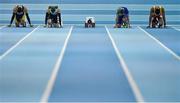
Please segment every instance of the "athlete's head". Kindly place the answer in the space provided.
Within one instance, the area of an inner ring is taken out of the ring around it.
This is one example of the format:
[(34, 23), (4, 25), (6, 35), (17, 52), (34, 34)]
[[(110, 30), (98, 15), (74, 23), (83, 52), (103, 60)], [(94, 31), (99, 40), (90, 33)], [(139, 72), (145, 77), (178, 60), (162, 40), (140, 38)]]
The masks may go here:
[(118, 7), (117, 14), (120, 15), (124, 15), (124, 8), (120, 7), (119, 9)]
[(49, 7), (51, 14), (55, 15), (57, 11), (58, 7), (59, 6), (49, 6)]
[(22, 5), (18, 5), (17, 8), (17, 12), (19, 13), (23, 12), (23, 6)]
[(51, 13), (55, 13), (56, 10), (53, 6), (51, 9)]
[(92, 24), (92, 19), (91, 18), (87, 21), (89, 23), (87, 24)]
[(160, 8), (161, 7), (157, 6), (155, 8), (155, 12), (158, 16), (160, 13)]

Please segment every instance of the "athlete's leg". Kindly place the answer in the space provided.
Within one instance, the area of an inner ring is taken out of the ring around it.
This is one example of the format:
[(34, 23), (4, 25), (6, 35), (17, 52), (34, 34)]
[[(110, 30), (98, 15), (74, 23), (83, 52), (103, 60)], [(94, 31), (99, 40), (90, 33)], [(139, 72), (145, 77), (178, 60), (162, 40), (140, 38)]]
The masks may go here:
[(48, 27), (52, 27), (52, 20), (50, 19), (47, 20)]

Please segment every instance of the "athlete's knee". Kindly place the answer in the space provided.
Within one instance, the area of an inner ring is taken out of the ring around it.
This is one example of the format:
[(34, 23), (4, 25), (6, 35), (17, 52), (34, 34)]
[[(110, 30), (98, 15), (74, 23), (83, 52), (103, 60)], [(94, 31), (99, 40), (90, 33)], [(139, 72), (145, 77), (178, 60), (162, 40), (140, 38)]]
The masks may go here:
[(52, 20), (50, 19), (47, 20), (48, 25), (51, 25), (52, 24)]

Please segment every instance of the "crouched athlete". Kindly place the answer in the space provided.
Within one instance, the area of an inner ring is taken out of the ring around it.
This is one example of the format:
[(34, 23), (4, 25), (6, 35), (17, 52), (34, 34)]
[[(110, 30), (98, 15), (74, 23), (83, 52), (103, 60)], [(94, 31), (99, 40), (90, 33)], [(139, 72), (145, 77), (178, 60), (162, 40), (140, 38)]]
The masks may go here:
[(116, 13), (116, 23), (114, 27), (117, 28), (129, 28), (130, 27), (129, 16), (129, 12), (127, 8), (125, 7), (122, 7), (118, 8), (118, 9)]
[(62, 27), (61, 20), (61, 13), (59, 8), (57, 7), (59, 6), (49, 6), (47, 12), (46, 11), (45, 22), (45, 27)]
[(15, 19), (15, 26), (18, 27), (23, 26), (21, 27), (26, 27), (26, 17), (30, 25), (30, 27), (32, 27), (28, 12), (28, 10), (25, 6), (21, 5), (18, 5), (14, 7), (13, 10), (13, 14), (11, 18), (10, 25), (7, 25), (10, 27)]
[(158, 28), (156, 27), (161, 28), (166, 27), (166, 22), (165, 13), (165, 9), (161, 6), (153, 6), (150, 11), (149, 22), (148, 28), (149, 27), (154, 28)]

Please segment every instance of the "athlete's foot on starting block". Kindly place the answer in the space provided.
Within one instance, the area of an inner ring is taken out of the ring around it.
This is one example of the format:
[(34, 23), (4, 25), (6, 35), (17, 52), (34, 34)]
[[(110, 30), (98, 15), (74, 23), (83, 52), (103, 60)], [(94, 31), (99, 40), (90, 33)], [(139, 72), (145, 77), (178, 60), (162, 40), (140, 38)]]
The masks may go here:
[(48, 26), (46, 25), (42, 26), (45, 28)]
[(114, 28), (117, 28), (116, 24), (115, 26), (114, 24)]
[(11, 27), (13, 25), (10, 24), (8, 25), (7, 26), (7, 27)]
[(150, 26), (145, 27), (148, 28), (150, 28)]
[(34, 26), (30, 24), (30, 27), (32, 27)]
[(113, 27), (116, 28), (121, 28), (121, 25), (117, 24)]

